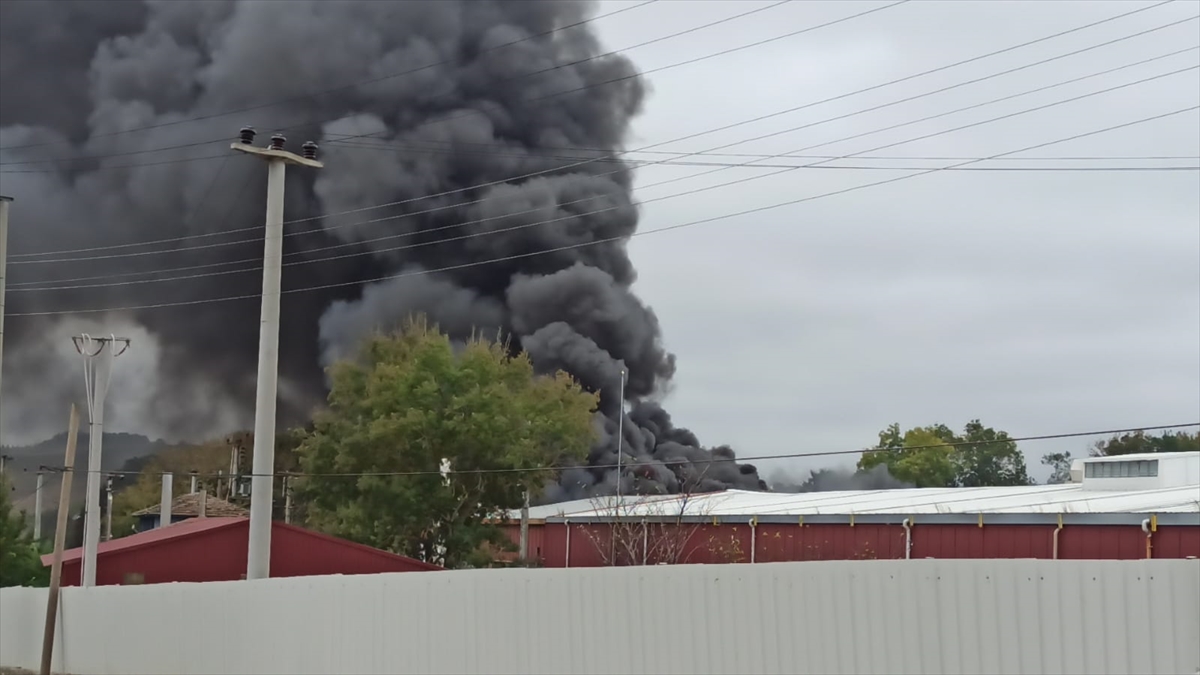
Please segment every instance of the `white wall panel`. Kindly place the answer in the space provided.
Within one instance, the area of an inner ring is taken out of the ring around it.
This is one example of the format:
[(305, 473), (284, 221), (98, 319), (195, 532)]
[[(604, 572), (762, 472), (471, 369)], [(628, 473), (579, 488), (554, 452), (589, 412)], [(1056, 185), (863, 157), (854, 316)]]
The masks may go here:
[[(73, 675), (347, 673), (719, 673), (742, 674), (864, 673), (1097, 673), (1158, 673), (1194, 675), (1200, 670), (1200, 561), (911, 560), (446, 572), (64, 589), (55, 670)], [(45, 589), (0, 589), (0, 665), (36, 669), (40, 659)]]

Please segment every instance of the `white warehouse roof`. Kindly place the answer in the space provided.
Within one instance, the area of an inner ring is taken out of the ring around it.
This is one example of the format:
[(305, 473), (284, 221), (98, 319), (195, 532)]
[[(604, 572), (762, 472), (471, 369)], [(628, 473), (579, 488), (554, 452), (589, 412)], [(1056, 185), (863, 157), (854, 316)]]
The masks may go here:
[[(563, 518), (608, 518), (617, 509), (622, 518), (642, 516), (693, 516), (714, 517), (751, 516), (977, 514), (1118, 514), (1141, 513), (1200, 513), (1200, 480), (1192, 469), (1200, 459), (1200, 453), (1170, 453), (1169, 462), (1162, 462), (1163, 479), (1169, 471), (1171, 480), (1148, 478), (1085, 478), (1079, 483), (1002, 487), (893, 489), (889, 490), (782, 493), (729, 490), (722, 492), (691, 495), (685, 499), (680, 495), (623, 497), (619, 509), (611, 496), (530, 508), (530, 519)], [(1165, 459), (1167, 454), (1088, 459), (1083, 462), (1101, 461)], [(510, 518), (520, 518), (519, 510), (510, 513)]]

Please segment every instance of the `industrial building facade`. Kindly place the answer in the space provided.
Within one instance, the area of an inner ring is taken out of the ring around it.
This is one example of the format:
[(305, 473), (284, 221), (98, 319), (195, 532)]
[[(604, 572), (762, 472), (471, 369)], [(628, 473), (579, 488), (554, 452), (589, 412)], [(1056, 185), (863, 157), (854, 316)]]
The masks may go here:
[[(527, 554), (534, 563), (549, 567), (701, 563), (705, 564), (868, 559), (967, 559), (992, 558), (1088, 559), (1200, 558), (1200, 453), (1174, 453), (1170, 455), (1094, 458), (1078, 462), (1070, 484), (1037, 486), (917, 489), (789, 494), (728, 491), (703, 495), (606, 498), (539, 507), (529, 513)], [(520, 527), (514, 512), (505, 527), (515, 544), (520, 540)]]

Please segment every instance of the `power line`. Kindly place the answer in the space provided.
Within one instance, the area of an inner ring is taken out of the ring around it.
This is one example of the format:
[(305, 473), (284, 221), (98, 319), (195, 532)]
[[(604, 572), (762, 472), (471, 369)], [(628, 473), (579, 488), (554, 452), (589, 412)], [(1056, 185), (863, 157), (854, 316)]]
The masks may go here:
[[(946, 170), (952, 167), (938, 167), (919, 172), (778, 203), (659, 228), (552, 248), (414, 272), (405, 272), (349, 282), (338, 282), (286, 290), (282, 293), (307, 292), (354, 286), (415, 276), (422, 276), (582, 248), (608, 243), (624, 242), (633, 237), (666, 232), (728, 219), (884, 185)], [(147, 304), (121, 307), (15, 313), (8, 315), (12, 317), (49, 316), (153, 309), (188, 306), (259, 298), (259, 293), (234, 296)], [(1028, 146), (989, 157), (967, 161), (953, 166), (960, 166), (1046, 147), (1198, 110), (1200, 104), (1099, 129)]]
[[(1050, 40), (1169, 4), (1175, 0), (1163, 0), (1155, 4), (1135, 9), (1127, 12), (1012, 46), (908, 76), (794, 108), (769, 114), (750, 120), (680, 138), (669, 142), (674, 142), (727, 129), (749, 123), (760, 121), (817, 105), (834, 101), (956, 67)], [(342, 140), (370, 137), (383, 132), (371, 132), (362, 134), (343, 136)], [(687, 61), (643, 72), (643, 75), (690, 63), (695, 61)], [(598, 83), (589, 86), (599, 86), (629, 78), (619, 78), (608, 82)], [(476, 111), (463, 111), (462, 115), (481, 114)], [(664, 142), (647, 147), (655, 147), (668, 143)], [(443, 119), (448, 120), (457, 117), (453, 115)], [(889, 5), (881, 9), (887, 9), (894, 5)], [(568, 91), (555, 94), (572, 93)]]
[[(284, 263), (288, 265), (307, 264), (423, 247), (471, 238), (490, 235), (588, 216), (624, 208), (624, 203), (584, 213), (572, 213), (556, 218), (491, 230), (396, 247), (369, 250)], [(1196, 69), (1200, 66), (1193, 66), (1096, 91), (957, 127), (883, 145), (863, 152), (871, 152), (983, 125), (1056, 106)], [(298, 255), (358, 246), (455, 228), (497, 220), (502, 220), (526, 213), (540, 211), (541, 207), (535, 207), (522, 212), (503, 214), (426, 229), (420, 231), (395, 234), (316, 248), (286, 256), (293, 257)], [(203, 273), (160, 279), (149, 279), (103, 284), (92, 284), (76, 286), (59, 286), (48, 288), (14, 287), (14, 292), (65, 290), (176, 281), (243, 273), (259, 268), (255, 267), (245, 269)], [(804, 167), (789, 166), (762, 176), (753, 176), (721, 184), (640, 201), (644, 204), (709, 191), (771, 176)], [(114, 254), (74, 259), (83, 260), (152, 255), (164, 253), (158, 250), (123, 254)], [(952, 167), (937, 168), (937, 170), (964, 170), (971, 164), (988, 160), (988, 158), (976, 158)], [(421, 214), (417, 212), (386, 217), (376, 220), (389, 220)], [(590, 201), (596, 197), (591, 196), (556, 206), (560, 208), (574, 203)], [(229, 245), (243, 242), (230, 242), (192, 248), (204, 248)], [(670, 179), (656, 184), (670, 183), (680, 179)], [(917, 121), (943, 116), (944, 113), (921, 119)], [(61, 262), (53, 259), (35, 262)], [(855, 156), (851, 154), (836, 158), (841, 159)], [(364, 221), (354, 225), (368, 224), (373, 221)], [(923, 170), (929, 167), (915, 167), (914, 170)], [(238, 262), (254, 262), (254, 258)], [(980, 107), (984, 102), (967, 108)], [(451, 207), (436, 207), (432, 211)], [(716, 171), (710, 171), (699, 175), (707, 175)], [(911, 122), (890, 127), (905, 126)], [(1043, 87), (1033, 91), (1047, 89)]]
[[(705, 161), (665, 161), (614, 159), (603, 158), (596, 161), (607, 163), (623, 162), (634, 168), (640, 168), (644, 166), (719, 167), (753, 169), (762, 168), (889, 170), (914, 170), (924, 167), (867, 165), (800, 165), (745, 163)], [(1117, 165), (1092, 167), (1091, 166), (1058, 166), (998, 167), (971, 167), (969, 171), (1066, 172), (1163, 172), (1200, 170), (1200, 166), (1139, 166)], [(99, 167), (95, 170), (109, 170), (227, 158), (228, 154), (189, 158), (159, 162)], [(578, 158), (542, 155), (491, 153), (477, 153), (497, 157), (569, 160)], [(822, 157), (809, 155), (776, 155), (763, 153), (760, 157), (767, 158), (785, 157), (804, 159)], [(11, 173), (58, 173), (53, 170), (0, 170), (0, 174)], [(911, 157), (912, 161), (946, 161), (950, 159), (968, 159), (964, 157), (947, 158)], [(1163, 159), (1178, 160), (1187, 159), (1200, 160), (1200, 156), (1190, 157), (1174, 156)], [(190, 235), (179, 240), (203, 236), (215, 236), (219, 233), (205, 233), (198, 235)], [(453, 154), (454, 151), (429, 151), (433, 154)], [(135, 246), (148, 245), (150, 241), (121, 246)], [(1028, 158), (1032, 161), (1055, 158)], [(1142, 158), (1114, 158), (1118, 159), (1135, 160)], [(835, 160), (841, 156), (824, 156)], [(387, 148), (370, 148), (381, 150), (395, 150)], [(18, 254), (28, 256), (43, 254)], [(869, 160), (878, 158), (860, 157)], [(1106, 158), (1093, 158), (1099, 161)], [(67, 251), (55, 251), (62, 254)], [(1063, 161), (1073, 161), (1069, 158)]]
[[(93, 135), (91, 139), (113, 136), (150, 130), (210, 119), (302, 101), (310, 100), (314, 98), (416, 73), (443, 65), (454, 65), (457, 61), (444, 60), (404, 71), (358, 81), (352, 83), (292, 97), (225, 111), (186, 118)], [(655, 3), (659, 0), (646, 0), (639, 3), (602, 14), (567, 25), (561, 26), (481, 50), (477, 53), (477, 57), (514, 45), (549, 36)], [(15, 146), (1, 146), (0, 150), (11, 150), (45, 146), (50, 143), (37, 143)]]
[[(993, 104), (1044, 91), (1172, 56), (1195, 48), (1154, 57), (1138, 62), (1075, 78), (936, 114), (839, 139), (810, 145), (795, 151), (799, 153), (834, 144), (904, 127)], [(1193, 66), (1120, 85), (989, 119), (926, 135), (886, 144), (858, 152), (840, 156), (834, 159), (845, 159), (902, 145), (1002, 120), (1090, 97), (1196, 69), (1200, 66)], [(662, 181), (666, 183), (714, 174), (728, 169), (719, 168), (690, 176)], [(813, 164), (806, 164), (805, 168), (812, 168), (835, 160), (823, 160)], [(971, 167), (962, 166), (945, 170), (970, 170)], [(786, 158), (793, 153), (776, 154), (776, 158)], [(758, 160), (749, 160), (742, 165), (757, 164)], [(782, 132), (766, 135), (772, 136)]]
[[(855, 18), (910, 1), (899, 0), (890, 5), (865, 11), (855, 15), (791, 33), (715, 53), (710, 53), (690, 60), (637, 73), (633, 75), (591, 84), (521, 101), (526, 104), (599, 87), (696, 62), (750, 48)], [(723, 24), (786, 4), (793, 0), (779, 0), (773, 4), (753, 9), (706, 24), (649, 40), (622, 49), (603, 53), (498, 80), (493, 84), (501, 84), (589, 62), (712, 27)], [(163, 151), (223, 142), (229, 139), (212, 139), (214, 140), (120, 153), (116, 153), (122, 156)], [(52, 160), (40, 160), (40, 163), (75, 161), (82, 159), (99, 159), (118, 155), (110, 154)], [(315, 119), (304, 123), (282, 127), (288, 129), (315, 124)], [(35, 162), (0, 162), (0, 166), (8, 164), (39, 163)], [(444, 121), (464, 116), (464, 114), (445, 116)], [(483, 114), (476, 111), (467, 111), (466, 114)]]
[[(712, 149), (717, 150), (742, 144), (766, 139), (833, 121), (837, 121), (915, 100), (1027, 69), (1161, 30), (1183, 23), (1200, 19), (1200, 15), (1169, 23), (1070, 52), (1039, 60), (1034, 62), (913, 96), (792, 128), (769, 133)], [(1114, 68), (1091, 75), (1071, 79), (1059, 83), (965, 107), (946, 113), (933, 115), (910, 122), (898, 124), (879, 130), (884, 131), (968, 110), (1079, 81), (1091, 77), (1166, 58), (1195, 49), (1190, 48), (1153, 57), (1146, 60)], [(835, 143), (872, 134), (878, 132), (866, 132), (837, 141), (822, 143), (799, 149), (796, 153), (803, 152)], [(865, 152), (873, 152), (890, 146), (883, 146)]]
[[(1200, 15), (1176, 21), (1063, 54), (1043, 59), (1024, 65), (891, 102), (817, 121), (745, 140), (726, 144), (710, 150), (714, 151), (843, 119), (922, 98), (971, 84), (977, 83), (1120, 42), (1200, 18)], [(803, 148), (792, 153), (769, 155), (763, 158), (779, 158), (823, 146), (902, 127), (1008, 100), (1057, 87), (1100, 76), (1200, 49), (1200, 47), (1189, 47), (1128, 64), (1123, 65), (1049, 85), (972, 105), (875, 130)], [(433, 194), (316, 216), (289, 220), (288, 224), (324, 219), (446, 196), (498, 185), (556, 172), (601, 161), (614, 161), (615, 156), (641, 150), (613, 152), (604, 157), (579, 158), (574, 164), (537, 171)], [(139, 242), (78, 249), (19, 254), (12, 255), (13, 264), (48, 263), (66, 262), (62, 260), (40, 260), (33, 261), (21, 259), (50, 255), (92, 252), (176, 242), (196, 238), (217, 236), (257, 230), (256, 226), (211, 233), (204, 233)], [(194, 246), (161, 251), (149, 251), (69, 259), (75, 261), (102, 259), (118, 257), (138, 257), (207, 248), (219, 248), (257, 242), (256, 238)], [(715, 130), (691, 134), (682, 138), (656, 143), (646, 147), (651, 148), (708, 134)], [(484, 199), (479, 199), (469, 202), (439, 206), (433, 210), (441, 210), (478, 203)], [(711, 171), (653, 184), (657, 185), (715, 173)], [(376, 222), (431, 212), (425, 211), (366, 222)], [(680, 163), (676, 161), (659, 160), (654, 162), (645, 162), (641, 165)], [(757, 165), (757, 162), (745, 162), (725, 167), (730, 168)], [(311, 233), (315, 230), (288, 233), (285, 237)], [(683, 154), (684, 158), (701, 154), (709, 150)], [(627, 169), (623, 166), (616, 170), (600, 176), (623, 172)], [(723, 130), (738, 126), (740, 123), (722, 126), (718, 130)], [(817, 163), (794, 168), (811, 168), (824, 163)], [(1176, 171), (1189, 169), (1171, 168), (1166, 170)], [(341, 226), (359, 225), (364, 223), (350, 223)], [(837, 156), (829, 159), (842, 159), (847, 156)], [(978, 167), (970, 170), (983, 170), (987, 167)], [(754, 122), (759, 117), (744, 123)], [(894, 167), (888, 167), (894, 170), (901, 170)]]
[[(1108, 436), (1131, 433), (1180, 429), (1200, 426), (1200, 422), (1134, 427), (1000, 438), (987, 441), (952, 441), (943, 443), (909, 446), (894, 450), (887, 448), (873, 448), (809, 452), (698, 460), (689, 460), (688, 464), (740, 463), (784, 459), (796, 459), (861, 454), (872, 452), (907, 452), (932, 449), (1055, 440), (1095, 436)], [(268, 474), (241, 473), (241, 477), (265, 476), (276, 477), (399, 477), (461, 475), (479, 475), (554, 472), (575, 468), (582, 469), (616, 469), (619, 465), (614, 464), (591, 464), (584, 466), (561, 466), (545, 465), (533, 467), (476, 469), (454, 470), (452, 465), (448, 471), (436, 470), (387, 471), (375, 472), (275, 472)], [(81, 474), (92, 472), (117, 475), (159, 475), (166, 472), (159, 472), (140, 470), (108, 470), (74, 469)], [(671, 462), (654, 458), (622, 464), (626, 466), (642, 466), (655, 462)], [(187, 472), (200, 477), (228, 477), (228, 475), (199, 472)], [(63, 472), (63, 467), (44, 467), (52, 471)]]
[[(961, 61), (935, 69), (839, 96), (789, 110), (771, 114), (750, 120), (744, 123), (755, 122), (789, 112), (850, 96), (954, 67), (1038, 43), (1123, 18), (1173, 2), (1175, 0), (1163, 0), (1155, 4), (1133, 10), (1075, 28), (1063, 31), (1024, 43)], [(776, 40), (832, 25), (899, 5), (910, 0), (899, 0), (894, 3), (791, 33), (711, 54), (704, 55), (693, 59), (649, 70), (633, 75), (591, 84), (574, 89), (557, 92), (525, 101), (532, 102), (598, 87), (664, 70), (694, 63), (699, 61), (767, 43)], [(639, 47), (734, 20), (743, 16), (774, 7), (790, 0), (783, 0), (772, 5), (747, 12), (701, 26), (658, 38), (619, 50), (597, 55), (575, 62), (553, 66), (549, 68), (524, 74), (510, 79), (518, 79), (608, 56)], [(156, 152), (199, 145), (223, 142), (223, 138), (209, 141), (157, 148), (122, 154), (134, 154)], [(343, 140), (375, 136), (379, 131), (349, 136), (343, 136)], [(452, 115), (442, 119), (449, 120), (459, 116), (484, 113), (474, 110), (468, 110), (459, 115)], [(724, 127), (699, 134), (713, 133), (730, 127)], [(15, 149), (19, 147), (34, 147), (32, 146), (12, 146), (4, 149)], [(305, 125), (301, 124), (282, 128), (287, 129)], [(81, 158), (60, 160), (63, 161), (74, 161)], [(102, 158), (107, 155), (100, 155), (93, 158)], [(179, 160), (173, 160), (169, 164)]]

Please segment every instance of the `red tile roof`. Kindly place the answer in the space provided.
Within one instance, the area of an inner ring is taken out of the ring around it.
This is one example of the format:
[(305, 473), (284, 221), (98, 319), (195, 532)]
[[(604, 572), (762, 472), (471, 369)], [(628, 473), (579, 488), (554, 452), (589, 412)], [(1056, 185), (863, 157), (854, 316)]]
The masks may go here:
[[(172, 517), (182, 516), (189, 517), (199, 517), (202, 500), (206, 516), (210, 518), (241, 516), (249, 515), (247, 509), (211, 495), (204, 497), (204, 493), (197, 492), (182, 495), (173, 499), (171, 503)], [(132, 516), (156, 515), (161, 512), (161, 503), (135, 512)]]

